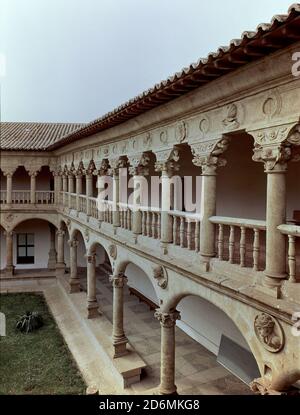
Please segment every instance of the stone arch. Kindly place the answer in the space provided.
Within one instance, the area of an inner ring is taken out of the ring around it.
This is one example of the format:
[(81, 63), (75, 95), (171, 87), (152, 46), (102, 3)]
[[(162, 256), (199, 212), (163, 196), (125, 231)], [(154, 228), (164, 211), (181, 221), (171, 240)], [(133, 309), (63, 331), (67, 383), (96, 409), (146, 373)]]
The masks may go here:
[[(214, 294), (222, 296), (224, 295), (213, 292), (205, 291), (208, 294), (196, 292), (192, 290), (187, 290), (169, 297), (164, 303), (163, 310), (169, 311), (175, 309), (179, 305), (181, 300), (190, 296), (198, 297), (205, 300), (214, 306), (225, 314), (232, 322), (238, 330), (246, 342), (256, 361), (262, 374), (262, 369), (260, 363), (259, 354), (259, 350), (255, 347), (250, 339), (253, 335), (254, 331), (245, 329), (246, 325), (246, 319), (242, 317), (240, 312), (242, 307), (240, 302), (238, 303), (239, 311), (236, 313), (232, 312), (234, 308), (231, 301), (228, 301), (227, 297), (225, 301), (218, 301), (215, 297), (214, 299)], [(258, 313), (258, 310), (252, 309), (254, 315)], [(249, 326), (253, 327), (254, 316)], [(232, 301), (236, 301), (233, 298)], [(247, 315), (247, 318), (251, 314)], [(246, 306), (246, 304), (245, 307), (250, 308)]]
[(86, 250), (88, 247), (88, 243), (86, 239), (86, 237), (82, 231), (79, 227), (71, 227), (70, 231), (69, 229), (70, 240), (76, 239), (76, 235), (80, 234), (79, 235), (82, 237)]
[(134, 266), (139, 269), (143, 271), (143, 273), (147, 276), (148, 282), (149, 280), (151, 284), (155, 293), (158, 302), (160, 301), (161, 295), (159, 288), (155, 281), (153, 276), (152, 276), (154, 269), (157, 265), (155, 264), (148, 264), (145, 260), (144, 263), (144, 267), (141, 266), (138, 262), (131, 258), (123, 258), (116, 262), (114, 269), (114, 274), (123, 273), (126, 275), (126, 270), (128, 266), (132, 264)]
[(35, 212), (33, 217), (33, 214), (25, 217), (24, 216), (19, 218), (18, 217), (16, 214), (16, 219), (11, 226), (7, 227), (11, 230), (13, 230), (18, 226), (24, 222), (37, 219), (44, 221), (45, 221), (51, 224), (56, 228), (58, 228), (58, 222), (56, 218), (52, 218), (51, 215), (47, 215), (36, 213)]

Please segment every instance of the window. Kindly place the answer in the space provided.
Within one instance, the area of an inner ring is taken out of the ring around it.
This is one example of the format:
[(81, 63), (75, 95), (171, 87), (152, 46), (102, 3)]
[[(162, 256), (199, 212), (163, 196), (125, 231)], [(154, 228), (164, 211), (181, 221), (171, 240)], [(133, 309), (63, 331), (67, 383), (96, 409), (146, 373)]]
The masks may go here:
[(17, 264), (33, 264), (34, 262), (34, 234), (24, 233), (20, 234), (17, 234)]

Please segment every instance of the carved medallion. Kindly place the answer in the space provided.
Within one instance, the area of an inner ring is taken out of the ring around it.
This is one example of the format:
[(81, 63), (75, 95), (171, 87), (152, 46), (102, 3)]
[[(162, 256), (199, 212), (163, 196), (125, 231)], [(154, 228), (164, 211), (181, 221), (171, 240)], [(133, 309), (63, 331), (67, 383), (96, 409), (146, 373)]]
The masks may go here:
[(90, 237), (88, 228), (86, 228), (84, 232), (84, 236), (87, 243), (88, 242)]
[(160, 139), (161, 143), (166, 144), (168, 141), (167, 133), (164, 129), (164, 131), (161, 131), (160, 135)]
[(184, 141), (187, 135), (187, 126), (185, 121), (182, 121), (178, 122), (175, 128), (175, 138), (178, 143), (180, 143)]
[(166, 289), (168, 284), (168, 277), (167, 270), (162, 266), (156, 266), (153, 270), (153, 276), (157, 281), (158, 286), (163, 289)]
[(254, 323), (254, 327), (256, 335), (258, 339), (262, 344), (266, 350), (273, 353), (277, 353), (283, 348), (284, 344), (284, 334), (282, 329), (279, 323), (275, 318), (270, 315), (265, 313), (261, 313), (255, 317)]
[(146, 149), (149, 149), (152, 145), (152, 140), (151, 133), (149, 132), (147, 132), (144, 138), (143, 142)]
[(262, 112), (269, 118), (271, 118), (279, 114), (280, 114), (282, 107), (282, 100), (280, 95), (278, 91), (276, 89), (275, 91), (271, 91), (265, 98), (262, 105)]
[(237, 105), (233, 103), (228, 106), (227, 107), (227, 112), (226, 116), (223, 120), (223, 125), (228, 128), (226, 129), (232, 130), (237, 129), (240, 127), (240, 123), (238, 120), (238, 109)]
[(203, 115), (199, 123), (199, 129), (202, 134), (202, 137), (209, 131), (210, 127), (210, 121), (208, 117), (209, 116)]
[(114, 261), (117, 257), (117, 246), (115, 244), (111, 244), (108, 248), (109, 255), (111, 256)]

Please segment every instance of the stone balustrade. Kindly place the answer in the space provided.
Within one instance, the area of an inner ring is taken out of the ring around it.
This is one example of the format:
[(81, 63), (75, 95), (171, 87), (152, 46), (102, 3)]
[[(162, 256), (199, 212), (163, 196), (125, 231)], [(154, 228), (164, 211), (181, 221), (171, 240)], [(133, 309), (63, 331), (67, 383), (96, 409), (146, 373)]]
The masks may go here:
[(142, 217), (141, 221), (142, 225), (141, 227), (143, 236), (151, 237), (155, 239), (160, 239), (161, 237), (161, 213), (160, 209), (152, 207), (141, 207), (138, 209), (142, 212)]
[(282, 234), (287, 235), (288, 241), (288, 264), (289, 280), (294, 283), (298, 282), (297, 275), (299, 278), (300, 272), (300, 226), (283, 224), (278, 227), (279, 230)]
[(173, 244), (181, 247), (182, 248), (186, 248), (194, 251), (199, 252), (200, 246), (200, 215), (183, 212), (175, 211), (168, 211), (173, 220)]
[(252, 267), (254, 271), (263, 270), (265, 265), (265, 243), (263, 242), (265, 238), (264, 234), (266, 230), (266, 221), (237, 218), (223, 217), (215, 216), (210, 218), (211, 223), (213, 223), (218, 226), (216, 243), (217, 247), (216, 251), (219, 260), (223, 261), (227, 261), (232, 264), (238, 264), (242, 267)]

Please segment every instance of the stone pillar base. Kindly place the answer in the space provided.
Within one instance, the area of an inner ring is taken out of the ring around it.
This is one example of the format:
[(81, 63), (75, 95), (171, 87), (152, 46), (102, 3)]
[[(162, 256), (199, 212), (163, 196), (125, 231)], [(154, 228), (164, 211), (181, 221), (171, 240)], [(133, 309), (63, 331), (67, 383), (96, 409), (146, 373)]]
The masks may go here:
[(113, 350), (114, 348), (113, 358), (116, 358), (127, 355), (128, 353), (128, 351), (126, 347), (128, 340), (125, 336), (124, 338), (116, 340), (113, 340)]
[(56, 268), (55, 266), (56, 272), (56, 276), (63, 276), (65, 273), (66, 267), (64, 263), (56, 263)]
[(15, 267), (13, 266), (7, 266), (5, 269), (5, 275), (10, 277), (14, 275), (14, 271)]
[(74, 279), (70, 281), (70, 288), (69, 293), (76, 293), (80, 292), (80, 280), (78, 279)]
[(166, 389), (166, 388), (160, 385), (155, 393), (155, 395), (178, 395), (177, 390), (177, 388), (175, 384), (174, 387), (170, 389)]
[(97, 302), (98, 301), (93, 301), (95, 302), (89, 302), (87, 308), (87, 317), (88, 319), (92, 319), (98, 317), (102, 314), (100, 310), (99, 311), (99, 306)]

